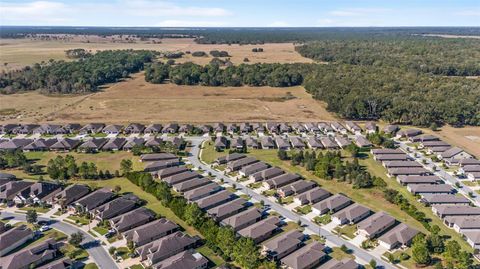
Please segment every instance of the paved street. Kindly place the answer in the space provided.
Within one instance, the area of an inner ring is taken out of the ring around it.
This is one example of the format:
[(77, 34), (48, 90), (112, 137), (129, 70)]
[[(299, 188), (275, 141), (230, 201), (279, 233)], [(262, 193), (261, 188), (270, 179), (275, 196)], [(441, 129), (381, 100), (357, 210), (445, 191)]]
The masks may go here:
[(216, 177), (223, 180), (228, 183), (237, 185), (238, 190), (250, 196), (259, 201), (261, 200), (272, 209), (287, 218), (295, 221), (300, 220), (304, 226), (320, 235), (325, 237), (327, 241), (332, 245), (339, 246), (343, 244), (353, 251), (352, 254), (366, 263), (373, 259), (377, 261), (378, 266), (382, 266), (385, 268), (396, 268), (396, 267), (384, 261), (379, 257), (375, 257), (368, 252), (352, 244), (338, 236), (333, 234), (311, 221), (290, 211), (282, 206), (270, 200), (266, 197), (257, 193), (234, 181), (228, 177), (204, 164), (198, 159), (200, 148), (199, 146), (205, 138), (192, 137), (187, 139), (193, 144), (188, 158), (191, 164), (197, 167), (201, 167), (204, 171), (211, 172)]
[[(97, 264), (99, 268), (109, 269), (114, 268), (119, 268), (115, 262), (104, 248), (98, 243), (96, 239), (89, 234), (74, 226), (66, 223), (57, 221), (56, 219), (41, 217), (40, 215), (37, 220), (52, 221), (54, 222), (50, 224), (51, 227), (60, 231), (68, 235), (72, 234), (76, 232), (81, 232), (85, 238), (83, 242), (85, 249), (89, 254), (91, 259)], [(26, 221), (24, 214), (13, 213), (9, 212), (2, 212), (1, 217), (4, 218), (11, 218), (15, 220), (22, 221)]]

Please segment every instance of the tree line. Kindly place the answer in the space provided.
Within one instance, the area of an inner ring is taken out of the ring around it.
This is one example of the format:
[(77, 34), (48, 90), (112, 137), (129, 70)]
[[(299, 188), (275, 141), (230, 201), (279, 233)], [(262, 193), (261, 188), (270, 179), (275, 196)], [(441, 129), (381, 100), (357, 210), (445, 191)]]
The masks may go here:
[(162, 83), (167, 81), (179, 85), (225, 86), (231, 86), (235, 87), (244, 85), (255, 86), (289, 87), (290, 86), (301, 85), (303, 81), (302, 71), (308, 69), (309, 65), (299, 64), (241, 64), (237, 66), (229, 66), (225, 68), (221, 68), (218, 64), (212, 63), (204, 66), (188, 62), (183, 64), (174, 65), (170, 65), (162, 63), (156, 63), (149, 65), (145, 68), (145, 77), (146, 81), (154, 83)]
[(84, 58), (74, 61), (69, 62), (52, 60), (28, 66), (20, 70), (0, 73), (0, 93), (6, 94), (27, 91), (40, 90), (45, 93), (57, 93), (61, 94), (84, 93), (88, 93), (97, 91), (99, 86), (109, 83), (116, 82), (120, 79), (128, 77), (132, 73), (143, 69), (145, 63), (150, 62), (153, 58), (155, 53), (151, 51), (141, 50), (112, 50), (98, 52), (92, 55), (88, 55), (84, 54)]
[(238, 265), (245, 269), (262, 268), (277, 268), (274, 263), (265, 261), (260, 255), (258, 247), (251, 238), (236, 235), (234, 231), (229, 227), (223, 227), (216, 223), (213, 219), (209, 217), (194, 203), (190, 203), (182, 196), (174, 196), (170, 188), (165, 182), (154, 181), (149, 173), (135, 171), (127, 173), (127, 179), (134, 184), (140, 187), (145, 191), (155, 196), (165, 206), (171, 209), (174, 214), (200, 232), (204, 238), (206, 245), (227, 261), (233, 261)]

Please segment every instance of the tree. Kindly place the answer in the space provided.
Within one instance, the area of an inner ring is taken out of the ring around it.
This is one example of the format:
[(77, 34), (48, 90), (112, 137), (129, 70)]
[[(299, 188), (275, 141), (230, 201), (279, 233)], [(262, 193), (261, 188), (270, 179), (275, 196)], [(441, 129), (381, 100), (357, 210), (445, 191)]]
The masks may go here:
[(413, 241), (412, 248), (412, 257), (415, 262), (420, 265), (426, 265), (430, 264), (431, 260), (431, 258), (430, 254), (428, 250), (427, 243), (424, 237), (422, 236), (416, 236)]
[(455, 263), (459, 257), (461, 248), (457, 241), (453, 240), (449, 240), (446, 244), (445, 247), (444, 256), (447, 262)]
[(37, 220), (38, 216), (36, 210), (31, 209), (27, 211), (26, 215), (26, 219), (28, 223), (33, 224), (37, 223)]
[(79, 247), (84, 238), (84, 236), (81, 232), (77, 232), (72, 234), (71, 234), (68, 242), (72, 245), (76, 247)]
[(115, 185), (114, 190), (117, 194), (118, 193), (121, 191), (121, 187), (119, 185)]
[(376, 269), (377, 268), (377, 264), (376, 260), (372, 259), (371, 259), (369, 263), (369, 265), (373, 268), (371, 269)]
[(288, 156), (286, 151), (281, 149), (279, 149), (277, 153), (278, 158), (281, 160), (288, 160)]
[(135, 245), (133, 241), (131, 240), (127, 240), (127, 248), (129, 249), (130, 253), (133, 253), (135, 249)]
[(124, 175), (132, 171), (133, 167), (133, 164), (131, 160), (127, 159), (123, 159), (120, 164), (120, 169), (121, 171)]

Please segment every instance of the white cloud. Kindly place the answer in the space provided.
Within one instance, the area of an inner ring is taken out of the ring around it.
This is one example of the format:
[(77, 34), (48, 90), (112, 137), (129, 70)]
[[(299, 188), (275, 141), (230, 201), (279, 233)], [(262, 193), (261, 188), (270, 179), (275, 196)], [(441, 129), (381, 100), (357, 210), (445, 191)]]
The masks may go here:
[(292, 26), (288, 23), (283, 21), (275, 21), (267, 25), (269, 27), (288, 27)]
[(33, 1), (35, 2), (21, 3), (13, 3), (1, 2), (0, 5), (2, 15), (0, 16), (2, 22), (5, 21), (21, 22), (22, 21), (35, 21), (38, 23), (47, 23), (64, 22), (69, 21), (68, 16), (64, 16), (72, 11), (70, 9), (67, 5), (59, 2), (41, 1)]
[(185, 7), (178, 6), (170, 2), (162, 1), (140, 0), (135, 1), (122, 0), (118, 3), (127, 9), (125, 11), (136, 15), (147, 16), (187, 16), (210, 17), (214, 17), (227, 16), (231, 14), (230, 12), (222, 8), (214, 8), (216, 7), (208, 8), (195, 7), (191, 6)]
[(224, 22), (212, 21), (199, 21), (179, 20), (166, 20), (158, 23), (154, 26), (165, 27), (222, 27), (228, 25)]
[(389, 12), (393, 10), (390, 9), (382, 8), (354, 8), (350, 9), (336, 10), (329, 12), (330, 15), (335, 16), (342, 16), (346, 17), (351, 16), (360, 16), (365, 15), (380, 14), (384, 14)]

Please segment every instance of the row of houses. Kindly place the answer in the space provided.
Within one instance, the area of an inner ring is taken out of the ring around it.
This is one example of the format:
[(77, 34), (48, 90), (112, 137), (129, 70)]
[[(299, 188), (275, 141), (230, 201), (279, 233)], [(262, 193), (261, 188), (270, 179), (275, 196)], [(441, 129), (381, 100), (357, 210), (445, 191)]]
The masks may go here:
[[(398, 149), (372, 149), (371, 152), (374, 156), (374, 159), (382, 163), (387, 170), (387, 175), (396, 179), (401, 185), (406, 186), (407, 190), (413, 194), (419, 196), (422, 203), (432, 207), (432, 211), (449, 227), (453, 228), (464, 236), (468, 243), (475, 249), (480, 249), (480, 208), (472, 206), (470, 200), (463, 196), (455, 194), (456, 189), (449, 185), (444, 183), (443, 179), (433, 174), (418, 163), (410, 159), (407, 154)], [(468, 168), (474, 159), (469, 157), (455, 162), (464, 168)], [(420, 141), (415, 135), (411, 141)], [(428, 136), (425, 140), (434, 139)], [(457, 156), (452, 157), (457, 159)]]
[[(355, 122), (348, 121), (343, 124), (338, 122), (321, 122), (299, 123), (278, 123), (274, 122), (260, 123), (228, 123), (230, 124), (219, 123), (198, 125), (173, 123), (163, 124), (152, 124), (146, 125), (138, 123), (131, 123), (125, 126), (116, 124), (92, 123), (84, 125), (73, 123), (63, 125), (59, 124), (7, 124), (0, 127), (0, 134), (38, 134), (45, 135), (68, 134), (95, 134), (99, 133), (112, 134), (144, 134), (173, 133), (204, 133), (202, 134), (214, 133), (218, 134), (223, 133), (239, 133), (246, 134), (254, 132), (258, 134), (285, 134), (294, 132), (298, 134), (306, 133), (319, 134), (336, 133), (346, 134), (349, 132), (353, 134), (361, 134), (364, 130)], [(365, 124), (365, 132), (368, 133), (376, 132), (378, 128), (374, 122), (369, 122)]]
[(166, 143), (170, 143), (174, 148), (181, 149), (185, 147), (186, 143), (184, 139), (180, 137), (165, 137), (167, 138), (153, 137), (146, 138), (138, 137), (131, 137), (129, 138), (119, 137), (113, 138), (99, 138), (83, 139), (61, 138), (42, 138), (32, 139), (28, 138), (0, 139), (0, 150), (22, 150), (27, 152), (30, 151), (60, 151), (62, 152), (76, 150), (83, 152), (110, 151), (116, 151), (120, 150), (131, 151), (135, 146), (154, 147), (159, 147)]
[[(233, 149), (240, 150), (245, 148), (264, 149), (277, 149), (286, 150), (295, 149), (302, 150), (307, 148), (316, 149), (338, 149), (346, 147), (353, 143), (347, 136), (340, 135), (329, 136), (325, 135), (323, 136), (312, 136), (308, 137), (292, 136), (262, 136), (258, 138), (250, 136), (242, 137), (235, 137), (231, 139), (224, 136), (217, 136), (214, 142), (214, 146), (217, 151), (222, 151), (226, 149)], [(370, 147), (373, 145), (362, 135), (356, 135), (352, 141), (359, 147)]]

